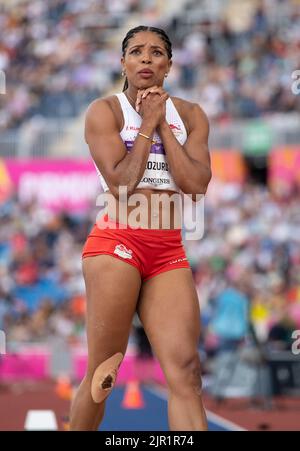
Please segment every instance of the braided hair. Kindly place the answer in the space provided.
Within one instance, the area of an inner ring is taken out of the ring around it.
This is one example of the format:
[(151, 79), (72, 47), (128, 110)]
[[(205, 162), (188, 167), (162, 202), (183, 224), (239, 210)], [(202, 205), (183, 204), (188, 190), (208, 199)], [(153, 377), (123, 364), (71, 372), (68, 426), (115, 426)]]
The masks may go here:
[[(172, 45), (170, 40), (165, 31), (159, 28), (149, 26), (138, 26), (128, 31), (122, 43), (122, 54), (124, 58), (126, 51), (126, 50), (128, 46), (129, 40), (133, 37), (138, 33), (147, 31), (155, 33), (159, 35), (159, 36), (162, 40), (164, 42), (168, 57), (170, 60), (172, 57)], [(123, 88), (123, 93), (128, 87), (128, 81), (126, 76), (125, 81)]]

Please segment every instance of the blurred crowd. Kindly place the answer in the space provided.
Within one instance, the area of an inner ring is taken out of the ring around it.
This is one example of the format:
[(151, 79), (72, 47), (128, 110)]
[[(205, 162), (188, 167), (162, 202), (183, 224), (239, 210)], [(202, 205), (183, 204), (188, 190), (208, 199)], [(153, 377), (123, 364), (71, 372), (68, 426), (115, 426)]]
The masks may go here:
[(204, 328), (204, 338), (207, 352), (213, 352), (221, 348), (235, 348), (246, 339), (263, 344), (266, 343), (272, 349), (290, 349), (293, 340), (291, 335), (293, 330), (300, 329), (300, 239), (298, 231), (300, 223), (299, 193), (294, 193), (284, 199), (276, 198), (267, 188), (260, 185), (250, 185), (243, 186), (227, 184), (218, 187), (216, 183), (210, 189), (206, 200), (205, 231), (204, 237), (197, 242), (187, 241), (186, 247), (193, 270), (201, 309)]
[(135, 0), (87, 0), (83, 2), (79, 0), (28, 0), (0, 3), (0, 70), (4, 71), (6, 76), (6, 95), (0, 97), (0, 130), (16, 128), (25, 120), (33, 116), (41, 115), (48, 117), (73, 117), (79, 114), (86, 104), (106, 90), (114, 80), (116, 72), (119, 76), (119, 55), (114, 49), (108, 31), (121, 26), (125, 14), (134, 11), (140, 3)]
[[(276, 349), (285, 349), (291, 346), (291, 330), (300, 329), (300, 237), (298, 231), (300, 226), (299, 193), (282, 200), (276, 198), (265, 187), (249, 185), (244, 186), (230, 185), (218, 186), (216, 182), (210, 186), (205, 203), (205, 234), (201, 240), (191, 241), (184, 239), (188, 258), (192, 268), (202, 313), (204, 348), (209, 355), (221, 347), (234, 347), (246, 339), (252, 330), (258, 342)], [(85, 292), (81, 268), (81, 249), (94, 220), (94, 211), (83, 217), (51, 213), (34, 203), (22, 206), (13, 199), (0, 207), (0, 329), (7, 331), (7, 343), (43, 341), (51, 335), (63, 337), (69, 343), (85, 341), (84, 315), (85, 311)]]
[(243, 1), (229, 0), (224, 2), (224, 8), (219, 19), (204, 18), (199, 24), (192, 16), (201, 13), (199, 2), (193, 1), (189, 9), (189, 24), (187, 24), (185, 15), (174, 17), (168, 30), (174, 45), (174, 62), (170, 76), (168, 87), (174, 95), (199, 103), (212, 120), (227, 121), (233, 118), (250, 118), (282, 112), (300, 111), (300, 98), (291, 92), (292, 71), (300, 68), (300, 3), (296, 1), (285, 2), (280, 0), (259, 0)]
[(52, 335), (62, 337), (68, 340), (80, 338), (83, 333), (85, 308), (84, 287), (81, 269), (81, 252), (82, 244), (88, 233), (90, 223), (89, 219), (79, 220), (64, 214), (53, 214), (39, 206), (34, 202), (22, 206), (13, 199), (0, 206), (0, 328), (6, 332), (8, 343), (38, 341), (42, 340)]
[[(119, 30), (128, 13), (137, 12), (143, 13), (158, 3), (150, 0), (84, 0), (24, 0), (11, 2), (0, 2), (0, 70), (5, 71), (7, 83), (6, 96), (0, 96), (0, 130), (16, 128), (28, 118), (41, 115), (47, 117), (73, 117), (78, 115), (92, 99), (104, 93), (120, 76), (121, 37)], [(212, 120), (224, 121), (234, 118), (255, 117), (273, 112), (288, 112), (300, 109), (299, 97), (291, 92), (291, 73), (300, 67), (300, 10), (298, 1), (284, 2), (280, 0), (255, 0), (239, 2), (227, 0), (218, 17), (187, 23), (185, 13), (189, 10), (189, 17), (193, 17), (193, 7), (199, 9), (199, 2), (189, 2), (189, 8), (169, 20), (159, 16), (159, 8), (150, 21), (152, 25), (160, 25), (167, 29), (174, 46), (173, 67), (165, 87), (174, 95), (199, 102)]]

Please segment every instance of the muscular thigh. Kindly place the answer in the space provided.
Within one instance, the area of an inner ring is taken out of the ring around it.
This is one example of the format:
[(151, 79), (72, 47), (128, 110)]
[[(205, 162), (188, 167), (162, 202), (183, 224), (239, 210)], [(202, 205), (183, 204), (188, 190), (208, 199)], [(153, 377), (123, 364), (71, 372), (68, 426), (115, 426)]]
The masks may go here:
[(154, 352), (158, 358), (163, 368), (172, 365), (179, 365), (196, 354), (200, 336), (200, 314), (198, 298), (195, 288), (191, 270), (187, 268), (180, 268), (165, 272), (147, 281), (142, 285), (138, 305), (138, 313)]
[(87, 326), (88, 349), (89, 355), (89, 371), (91, 372), (103, 361), (117, 352), (121, 352), (125, 354), (133, 316), (135, 312), (137, 302), (141, 283), (139, 271), (133, 266), (120, 260), (108, 255), (100, 255), (83, 259), (83, 273), (86, 285), (87, 303), (87, 316), (86, 320)]

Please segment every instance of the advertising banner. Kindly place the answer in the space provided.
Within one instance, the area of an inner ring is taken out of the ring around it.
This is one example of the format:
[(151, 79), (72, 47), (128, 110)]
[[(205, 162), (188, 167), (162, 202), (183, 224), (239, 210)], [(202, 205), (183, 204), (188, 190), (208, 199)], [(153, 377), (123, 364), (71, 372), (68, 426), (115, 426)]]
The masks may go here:
[[(12, 159), (0, 159), (0, 203), (6, 200), (14, 192), (21, 203), (28, 203), (35, 201), (44, 207), (57, 211), (79, 212), (96, 205), (96, 198), (102, 190), (99, 179), (92, 161), (87, 159), (82, 160), (78, 159), (26, 159), (22, 160)], [(246, 170), (243, 156), (239, 151), (222, 149), (224, 150), (213, 150), (211, 154), (213, 178), (220, 181), (240, 184), (244, 182), (246, 177)]]
[(268, 182), (271, 189), (279, 195), (282, 194), (287, 194), (296, 187), (300, 187), (300, 146), (284, 146), (273, 149), (268, 158), (269, 178)]
[(211, 153), (211, 158), (212, 172), (213, 178), (223, 182), (234, 183), (240, 184), (244, 182), (246, 178), (246, 167), (243, 155), (237, 150), (219, 149), (221, 150), (213, 150)]
[(68, 159), (61, 160), (39, 159), (18, 160), (14, 159), (0, 159), (0, 202), (5, 200), (14, 190), (20, 203), (27, 203), (35, 201), (47, 208), (54, 210), (63, 210), (71, 212), (80, 211), (87, 208), (91, 205), (95, 205), (97, 196), (101, 191), (100, 182), (92, 162), (88, 160)]

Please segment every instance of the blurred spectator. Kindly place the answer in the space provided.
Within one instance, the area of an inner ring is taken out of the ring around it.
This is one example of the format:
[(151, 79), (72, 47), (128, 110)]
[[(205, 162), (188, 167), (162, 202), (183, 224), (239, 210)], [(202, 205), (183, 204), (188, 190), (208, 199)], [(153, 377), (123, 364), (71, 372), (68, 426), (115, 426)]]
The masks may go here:
[(248, 298), (236, 287), (230, 287), (230, 286), (220, 293), (216, 300), (216, 304), (214, 318), (211, 324), (211, 329), (218, 339), (218, 350), (235, 350), (242, 341), (246, 338), (248, 331)]

